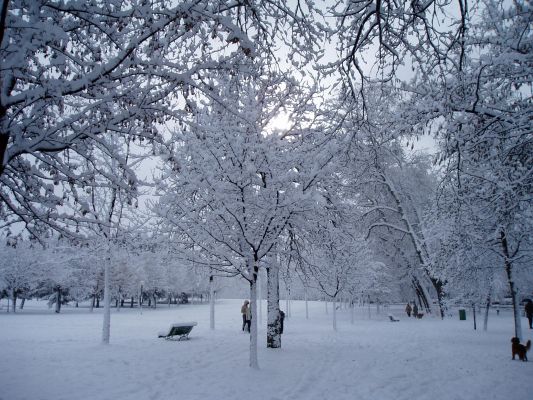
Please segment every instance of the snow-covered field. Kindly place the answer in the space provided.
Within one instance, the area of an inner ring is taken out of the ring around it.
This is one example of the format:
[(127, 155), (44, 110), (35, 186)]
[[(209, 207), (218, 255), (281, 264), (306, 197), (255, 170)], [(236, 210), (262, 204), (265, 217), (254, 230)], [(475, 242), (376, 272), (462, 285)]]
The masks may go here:
[[(259, 351), (260, 371), (248, 368), (249, 335), (241, 332), (240, 300), (219, 300), (217, 304), (216, 331), (209, 330), (209, 306), (205, 304), (165, 307), (154, 310), (123, 309), (118, 313), (112, 309), (111, 345), (100, 345), (102, 318), (100, 310), (89, 313), (87, 309), (66, 308), (58, 316), (41, 305), (32, 303), (22, 312), (15, 314), (0, 312), (0, 400), (81, 400), (85, 399), (134, 400), (162, 399), (205, 400), (245, 399), (260, 400), (345, 400), (492, 399), (528, 400), (533, 398), (533, 351), (528, 363), (511, 360), (511, 339), (513, 324), (510, 312), (490, 315), (488, 332), (474, 331), (470, 313), (467, 321), (461, 321), (455, 316), (442, 321), (430, 318), (408, 320), (399, 308), (391, 311), (402, 321), (395, 323), (387, 322), (387, 311), (377, 316), (374, 309), (370, 320), (366, 309), (357, 309), (354, 325), (350, 324), (350, 310), (338, 310), (338, 332), (332, 332), (331, 309), (327, 315), (323, 303), (310, 303), (310, 318), (306, 321), (304, 302), (293, 302), (282, 343), (284, 348), (274, 350), (261, 347)], [(198, 321), (189, 341), (173, 342), (157, 338), (157, 332), (177, 321)], [(260, 329), (260, 344), (265, 342), (265, 327)], [(533, 337), (523, 320), (526, 340)], [(266, 305), (262, 319), (266, 325)]]

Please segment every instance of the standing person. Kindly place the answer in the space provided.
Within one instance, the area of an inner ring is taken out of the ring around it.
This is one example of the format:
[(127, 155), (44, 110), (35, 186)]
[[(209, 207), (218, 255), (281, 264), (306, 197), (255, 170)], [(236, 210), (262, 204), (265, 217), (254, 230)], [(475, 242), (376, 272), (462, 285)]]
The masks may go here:
[(418, 316), (418, 308), (416, 304), (417, 303), (414, 303), (413, 307), (412, 311), (413, 309), (413, 315), (416, 319)]
[(533, 319), (533, 304), (532, 300), (528, 299), (526, 302), (525, 307), (525, 313), (529, 323), (529, 329), (533, 329), (532, 325)]
[(249, 306), (249, 301), (247, 300), (246, 299), (241, 307), (241, 311), (243, 322), (242, 327), (242, 331), (244, 331), (246, 327), (249, 333), (249, 327), (248, 314), (250, 309)]
[(280, 312), (280, 334), (283, 334), (284, 328), (284, 324), (285, 314), (281, 309)]
[(405, 306), (405, 310), (409, 318), (411, 315), (411, 313), (412, 309), (410, 303), (407, 303), (406, 308)]

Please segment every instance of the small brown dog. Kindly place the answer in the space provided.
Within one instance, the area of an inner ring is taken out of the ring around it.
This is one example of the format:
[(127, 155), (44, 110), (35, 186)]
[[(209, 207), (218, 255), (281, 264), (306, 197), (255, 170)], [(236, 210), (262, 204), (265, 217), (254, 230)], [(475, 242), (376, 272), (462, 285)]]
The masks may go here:
[(519, 359), (523, 361), (528, 361), (527, 356), (527, 350), (528, 352), (531, 346), (531, 340), (527, 341), (526, 345), (524, 345), (520, 344), (520, 342), (519, 338), (515, 337), (514, 336), (511, 340), (512, 344), (512, 357), (513, 361), (515, 359), (515, 355), (518, 355)]

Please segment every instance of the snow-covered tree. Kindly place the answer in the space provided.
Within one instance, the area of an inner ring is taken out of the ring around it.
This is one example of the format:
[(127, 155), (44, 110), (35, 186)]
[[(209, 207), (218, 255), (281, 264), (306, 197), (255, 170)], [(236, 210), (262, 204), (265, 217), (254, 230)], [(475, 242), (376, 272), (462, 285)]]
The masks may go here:
[[(214, 70), (228, 70), (244, 56), (250, 58), (271, 52), (277, 40), (290, 46), (289, 56), (310, 59), (314, 54), (306, 50), (317, 40), (315, 30), (302, 28), (306, 18), (301, 2), (293, 13), (284, 1), (259, 2), (207, 1), (132, 0), (80, 1), (11, 0), (2, 2), (0, 18), (0, 60), (2, 64), (0, 110), (0, 211), (4, 229), (17, 222), (37, 237), (42, 236), (42, 226), (50, 226), (66, 234), (73, 234), (68, 226), (90, 211), (82, 205), (70, 209), (68, 198), (77, 204), (81, 192), (87, 190), (97, 180), (108, 179), (107, 186), (119, 186), (134, 198), (138, 189), (138, 183), (130, 164), (123, 159), (123, 152), (114, 144), (121, 142), (122, 146), (152, 144), (160, 140), (157, 125), (181, 120), (187, 113), (185, 105), (191, 102), (191, 94), (197, 92), (212, 93), (208, 78)], [(111, 175), (96, 162), (95, 151), (103, 152), (116, 161), (116, 174)], [(285, 35), (285, 29), (292, 29), (295, 35)]]
[(41, 246), (35, 243), (31, 244), (23, 241), (16, 241), (18, 242), (5, 245), (0, 248), (0, 257), (2, 260), (0, 267), (0, 287), (7, 291), (12, 301), (12, 311), (16, 312), (17, 299), (21, 297), (26, 296), (36, 289), (46, 274), (47, 264), (47, 259)]
[[(164, 154), (167, 164), (159, 184), (161, 199), (154, 209), (166, 228), (166, 232), (198, 266), (205, 266), (227, 273), (239, 273), (249, 281), (252, 312), (250, 365), (257, 367), (257, 342), (256, 285), (259, 268), (275, 248), (281, 235), (295, 215), (304, 211), (312, 195), (310, 188), (317, 171), (305, 170), (304, 154), (298, 152), (305, 144), (307, 137), (304, 131), (296, 127), (288, 132), (269, 132), (269, 124), (280, 108), (279, 99), (283, 99), (286, 107), (298, 97), (293, 80), (275, 76), (265, 79), (240, 72), (234, 77), (221, 76), (212, 82), (213, 89), (222, 98), (231, 99), (234, 108), (230, 111), (213, 102), (198, 110), (191, 125), (173, 133), (172, 147), (167, 147), (168, 153)], [(305, 110), (305, 102), (311, 107), (309, 96), (298, 105)]]
[(533, 12), (522, 3), (508, 3), (501, 1), (486, 1), (470, 23), (470, 28), (464, 33), (461, 45), (448, 52), (445, 67), (417, 78), (409, 87), (411, 95), (402, 112), (407, 127), (417, 132), (429, 131), (435, 135), (440, 148), (435, 162), (442, 167), (441, 194), (439, 198), (439, 213), (454, 221), (459, 221), (462, 233), (472, 236), (477, 245), (498, 254), (506, 274), (515, 312), (515, 335), (521, 337), (517, 284), (527, 273), (526, 265), (532, 249), (531, 235), (532, 217), (531, 194), (533, 190), (532, 175), (533, 157), (531, 121), (533, 109), (530, 92), (533, 84), (531, 77), (532, 43), (531, 23)]

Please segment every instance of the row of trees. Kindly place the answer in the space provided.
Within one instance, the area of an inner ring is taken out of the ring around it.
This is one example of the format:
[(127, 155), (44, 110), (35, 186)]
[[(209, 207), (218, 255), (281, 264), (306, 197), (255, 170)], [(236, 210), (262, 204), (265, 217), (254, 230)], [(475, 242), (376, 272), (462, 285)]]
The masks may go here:
[[(517, 293), (530, 288), (533, 215), (531, 104), (532, 12), (525, 4), (491, 0), (454, 2), (434, 0), (400, 3), (391, 1), (337, 2), (332, 7), (305, 0), (290, 4), (284, 1), (181, 1), (154, 0), (65, 2), (4, 0), (0, 17), (1, 94), (0, 99), (0, 208), (5, 236), (29, 236), (45, 245), (50, 235), (96, 253), (94, 263), (103, 271), (104, 311), (103, 343), (109, 343), (111, 298), (121, 286), (112, 275), (119, 269), (122, 248), (159, 255), (165, 267), (194, 264), (208, 276), (242, 277), (249, 282), (252, 311), (256, 313), (257, 275), (266, 269), (268, 308), (267, 347), (280, 347), (279, 276), (289, 284), (298, 277), (305, 287), (335, 299), (388, 294), (416, 300), (429, 312), (444, 318), (448, 301), (459, 300), (486, 304), (506, 286), (514, 299), (516, 337), (521, 335)], [(434, 137), (437, 148), (434, 159), (407, 150), (422, 134)], [(250, 365), (257, 368), (257, 317), (252, 318)], [(324, 56), (325, 38), (333, 42), (338, 54)], [(274, 126), (280, 112), (288, 116), (288, 126)], [(69, 257), (52, 251), (57, 264)], [(158, 167), (151, 177), (146, 170), (156, 162)]]
[(78, 306), (79, 302), (89, 302), (90, 308), (98, 307), (104, 295), (104, 263), (110, 263), (110, 297), (118, 309), (124, 306), (132, 307), (144, 301), (149, 306), (156, 307), (163, 299), (170, 304), (181, 303), (189, 299), (185, 296), (198, 295), (208, 297), (208, 281), (205, 272), (192, 266), (177, 266), (163, 260), (153, 253), (143, 253), (118, 247), (112, 249), (110, 258), (102, 259), (102, 246), (95, 244), (81, 248), (65, 244), (49, 244), (44, 250), (39, 244), (18, 241), (1, 248), (0, 253), (3, 261), (0, 267), (0, 291), (5, 293), (11, 300), (12, 311), (16, 313), (17, 301), (20, 300), (20, 309), (24, 308), (24, 300), (34, 298), (48, 300), (50, 306), (54, 305), (56, 313), (60, 313), (61, 305), (70, 302)]

